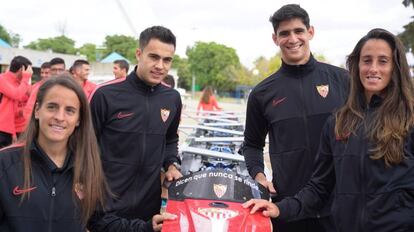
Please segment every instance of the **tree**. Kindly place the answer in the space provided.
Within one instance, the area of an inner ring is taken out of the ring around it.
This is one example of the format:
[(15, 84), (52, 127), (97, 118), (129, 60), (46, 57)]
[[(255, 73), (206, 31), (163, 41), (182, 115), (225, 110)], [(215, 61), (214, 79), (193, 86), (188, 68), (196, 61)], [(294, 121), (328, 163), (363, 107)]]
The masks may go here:
[(11, 46), (15, 48), (18, 48), (21, 41), (22, 40), (19, 34), (16, 34), (11, 32), (10, 34), (11, 36)]
[(13, 47), (18, 47), (21, 40), (20, 35), (12, 32), (8, 32), (1, 24), (0, 26), (0, 38), (2, 39)]
[(190, 91), (192, 82), (192, 77), (189, 64), (188, 61), (188, 59), (184, 58), (179, 57), (181, 56), (175, 55), (174, 55), (172, 67), (173, 69), (177, 69), (177, 74), (179, 77), (177, 85), (178, 87), (183, 88)]
[(275, 55), (268, 59), (262, 56), (256, 59), (255, 63), (254, 61), (255, 66), (255, 70), (257, 70), (256, 78), (259, 82), (260, 81), (269, 76), (281, 67), (282, 62), (281, 61), (281, 57), (280, 53), (275, 54)]
[(136, 59), (135, 57), (135, 53), (138, 43), (138, 42), (135, 38), (131, 36), (119, 35), (109, 35), (105, 37), (104, 47), (105, 46), (106, 48), (104, 53), (104, 57), (108, 55), (113, 52), (116, 52), (120, 54), (132, 62)]
[(75, 47), (75, 41), (63, 35), (55, 37), (51, 38), (39, 39), (36, 41), (34, 41), (23, 47), (26, 48), (43, 51), (51, 49), (53, 52), (67, 54), (76, 54), (77, 50)]
[[(410, 22), (410, 23), (404, 26), (404, 30), (402, 33), (398, 34), (399, 39), (400, 38), (407, 50), (414, 54), (414, 22)], [(411, 4), (414, 8), (414, 0), (405, 0), (402, 2), (405, 7), (409, 7)]]
[(240, 67), (240, 63), (239, 58), (236, 53), (235, 49), (213, 42), (205, 43), (207, 42), (196, 42), (195, 46), (188, 48), (186, 52), (191, 73), (195, 75), (196, 79), (196, 84), (202, 87), (209, 85), (213, 86), (220, 91), (226, 91), (234, 89), (237, 81), (228, 73), (232, 66), (236, 69)]
[(10, 44), (11, 44), (11, 37), (10, 35), (5, 28), (1, 25), (0, 26), (0, 38), (6, 42)]
[(79, 53), (86, 56), (88, 61), (91, 62), (97, 61), (96, 52), (96, 45), (91, 43), (87, 43), (80, 47), (79, 49)]

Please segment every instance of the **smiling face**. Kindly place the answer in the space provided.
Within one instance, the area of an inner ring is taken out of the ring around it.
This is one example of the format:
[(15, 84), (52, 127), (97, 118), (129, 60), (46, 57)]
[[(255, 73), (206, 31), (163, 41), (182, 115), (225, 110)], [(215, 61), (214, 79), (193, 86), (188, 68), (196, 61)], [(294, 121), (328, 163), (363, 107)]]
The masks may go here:
[(168, 72), (171, 67), (174, 54), (175, 48), (173, 44), (164, 43), (157, 39), (151, 39), (145, 48), (144, 47), (142, 51), (139, 47), (136, 52), (136, 56), (138, 61), (137, 73), (138, 77), (150, 86), (154, 86), (160, 83), (168, 73)]
[(82, 82), (86, 81), (87, 80), (90, 73), (90, 65), (86, 64), (82, 64), (80, 65), (74, 69), (74, 73), (73, 74), (75, 78)]
[(365, 95), (368, 102), (369, 102), (373, 94), (381, 95), (383, 91), (388, 85), (391, 80), (393, 68), (393, 63), (392, 52), (391, 48), (387, 42), (381, 39), (369, 39), (362, 48), (359, 61), (359, 76), (361, 83), (364, 88)]
[(296, 65), (305, 64), (309, 59), (310, 55), (309, 40), (313, 39), (314, 30), (311, 25), (308, 29), (300, 18), (292, 18), (294, 19), (287, 20), (280, 23), (278, 28), (276, 32), (272, 37), (275, 44), (280, 47), (283, 61), (288, 64), (292, 65)]
[(75, 92), (65, 87), (57, 85), (49, 89), (45, 96), (41, 105), (36, 105), (35, 112), (35, 117), (39, 123), (39, 128), (38, 143), (44, 147), (59, 144), (66, 145), (70, 136), (71, 136), (75, 129), (79, 125), (80, 109), (80, 102), (78, 97)]
[(113, 73), (116, 79), (125, 77), (126, 75), (126, 70), (121, 68), (119, 64), (114, 64), (113, 69)]

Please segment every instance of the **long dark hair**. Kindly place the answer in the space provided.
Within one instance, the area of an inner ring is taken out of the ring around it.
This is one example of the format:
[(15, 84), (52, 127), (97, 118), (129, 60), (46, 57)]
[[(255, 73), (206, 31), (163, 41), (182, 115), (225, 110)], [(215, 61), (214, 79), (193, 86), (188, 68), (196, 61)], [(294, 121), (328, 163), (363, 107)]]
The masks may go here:
[[(30, 188), (32, 180), (30, 150), (33, 140), (37, 139), (39, 134), (39, 122), (35, 117), (35, 111), (41, 107), (45, 97), (53, 86), (62, 86), (71, 90), (76, 94), (79, 100), (80, 104), (79, 125), (75, 129), (68, 141), (68, 149), (74, 157), (74, 174), (72, 188), (75, 200), (80, 203), (82, 222), (86, 224), (89, 218), (96, 209), (98, 205), (104, 206), (104, 198), (109, 193), (109, 189), (104, 177), (99, 151), (91, 119), (91, 115), (87, 99), (82, 89), (73, 79), (69, 74), (65, 73), (49, 79), (39, 88), (36, 100), (35, 108), (32, 113), (30, 121), (25, 133), (20, 140), (24, 145), (23, 157), (24, 169), (24, 188)], [(81, 199), (77, 198), (75, 194), (80, 191), (84, 197)], [(27, 195), (23, 193), (22, 201)]]
[(385, 41), (390, 47), (392, 51), (393, 68), (391, 79), (387, 87), (383, 91), (382, 96), (383, 100), (367, 129), (367, 138), (376, 145), (370, 150), (372, 159), (384, 159), (386, 165), (390, 166), (394, 164), (399, 164), (405, 157), (403, 152), (404, 140), (407, 136), (414, 123), (414, 88), (412, 82), (403, 44), (398, 38), (391, 33), (383, 29), (372, 29), (368, 34), (361, 38), (350, 55), (348, 57), (347, 64), (351, 77), (351, 81), (350, 94), (346, 103), (336, 114), (336, 120), (335, 133), (338, 138), (345, 138), (356, 131), (357, 127), (360, 126), (365, 116), (364, 111), (364, 107), (367, 103), (364, 94), (364, 88), (360, 80), (359, 73), (359, 64), (361, 51), (366, 42), (372, 39), (379, 39)]

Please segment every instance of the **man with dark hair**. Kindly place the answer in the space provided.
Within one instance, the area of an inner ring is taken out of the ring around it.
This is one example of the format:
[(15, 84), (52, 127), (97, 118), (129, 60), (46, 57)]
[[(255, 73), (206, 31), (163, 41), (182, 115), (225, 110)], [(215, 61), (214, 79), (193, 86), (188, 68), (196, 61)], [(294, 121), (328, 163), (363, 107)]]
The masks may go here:
[[(143, 219), (140, 223), (148, 229), (151, 217), (160, 212), (161, 196), (160, 169), (164, 168), (166, 178), (171, 181), (182, 176), (178, 169), (180, 162), (178, 155), (178, 128), (182, 106), (180, 96), (178, 92), (161, 84), (161, 82), (171, 67), (176, 45), (175, 35), (168, 29), (161, 26), (154, 26), (144, 30), (140, 35), (139, 42), (140, 46), (136, 49), (137, 66), (126, 78), (116, 79), (98, 87), (92, 95), (90, 102), (93, 122), (100, 147), (105, 175), (112, 191), (116, 197), (109, 200), (107, 210), (121, 217), (130, 219), (137, 218)], [(89, 229), (93, 231), (105, 228), (127, 228), (119, 221), (114, 221), (109, 218), (90, 224)]]
[(175, 88), (175, 80), (173, 76), (169, 74), (163, 79), (162, 83), (171, 88)]
[(66, 67), (65, 65), (65, 61), (62, 58), (56, 57), (49, 62), (51, 67), (50, 66), (50, 70), (51, 76), (56, 76), (64, 72)]
[(97, 85), (96, 84), (89, 81), (88, 78), (90, 70), (90, 65), (88, 61), (80, 59), (79, 59), (74, 62), (74, 63), (70, 69), (70, 71), (73, 77), (79, 84), (83, 89), (87, 97), (89, 98), (90, 94), (93, 92)]
[(40, 74), (41, 78), (40, 80), (31, 86), (31, 89), (30, 96), (24, 108), (24, 120), (25, 120), (24, 124), (22, 128), (22, 132), (24, 130), (27, 124), (30, 119), (31, 114), (33, 110), (34, 105), (36, 101), (37, 94), (40, 86), (50, 77), (51, 73), (50, 68), (51, 66), (49, 62), (44, 62), (41, 66)]
[(122, 59), (118, 59), (120, 60), (115, 60), (113, 63), (113, 73), (115, 77), (115, 79), (123, 78), (127, 76), (129, 68), (129, 65), (127, 61)]
[[(272, 198), (273, 203), (287, 197), (295, 195), (310, 179), (314, 166), (314, 162), (318, 149), (321, 130), (328, 116), (346, 101), (349, 78), (346, 71), (334, 66), (318, 62), (313, 56), (309, 47), (309, 41), (314, 37), (314, 28), (310, 24), (309, 16), (305, 10), (296, 4), (290, 4), (282, 7), (270, 18), (274, 31), (272, 37), (274, 42), (281, 50), (282, 65), (279, 70), (261, 82), (254, 88), (249, 96), (246, 115), (246, 126), (244, 134), (244, 145), (243, 152), (250, 175), (272, 192), (278, 194)], [(328, 218), (330, 214), (329, 205), (322, 211), (305, 212), (297, 221), (287, 222), (273, 220), (273, 227), (277, 232), (292, 231), (298, 232), (307, 231), (330, 231)], [(269, 132), (269, 153), (273, 175), (272, 182), (268, 181), (264, 175), (263, 150), (265, 139)]]
[(22, 56), (17, 56), (12, 59), (9, 69), (6, 73), (0, 74), (0, 144), (0, 148), (10, 145), (15, 137), (18, 135), (16, 129), (16, 121), (23, 121), (24, 123), (23, 103), (27, 101), (30, 93), (30, 87), (29, 82), (33, 73), (31, 65), (32, 65), (31, 61)]

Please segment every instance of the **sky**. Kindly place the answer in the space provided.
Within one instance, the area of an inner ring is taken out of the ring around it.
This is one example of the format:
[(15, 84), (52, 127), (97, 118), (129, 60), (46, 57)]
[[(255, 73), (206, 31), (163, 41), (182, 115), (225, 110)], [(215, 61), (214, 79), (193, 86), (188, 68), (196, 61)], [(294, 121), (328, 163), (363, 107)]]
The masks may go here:
[[(138, 37), (142, 30), (153, 25), (160, 25), (170, 28), (177, 37), (177, 54), (184, 58), (186, 48), (194, 45), (195, 41), (209, 42), (213, 41), (235, 49), (243, 65), (253, 69), (253, 63), (258, 57), (263, 56), (268, 58), (276, 54), (279, 50), (272, 40), (273, 30), (268, 18), (278, 9), (285, 4), (292, 3), (300, 4), (309, 14), (311, 24), (315, 29), (315, 35), (310, 44), (312, 52), (326, 57), (329, 62), (335, 65), (343, 65), (347, 56), (351, 51), (359, 39), (371, 29), (379, 27), (386, 29), (395, 34), (403, 32), (403, 26), (409, 23), (414, 15), (414, 11), (412, 7), (405, 8), (402, 4), (402, 0), (309, 0), (299, 1), (271, 0), (118, 0), (12, 0), (4, 0), (0, 8), (0, 24), (10, 31), (19, 34), (23, 40), (21, 45), (25, 45), (39, 38), (46, 38), (59, 36), (64, 29), (65, 35), (76, 41), (76, 47), (80, 47), (85, 43), (103, 44), (105, 36), (119, 34), (134, 36)], [(410, 63), (414, 63), (414, 59), (409, 56)]]

